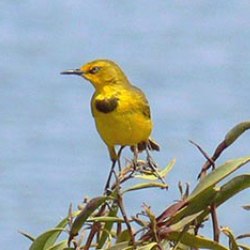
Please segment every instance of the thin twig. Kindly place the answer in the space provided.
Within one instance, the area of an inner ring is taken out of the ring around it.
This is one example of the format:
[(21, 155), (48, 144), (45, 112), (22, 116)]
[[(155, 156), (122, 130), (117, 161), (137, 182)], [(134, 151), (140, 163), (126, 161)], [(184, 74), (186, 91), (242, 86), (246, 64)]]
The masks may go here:
[[(157, 171), (158, 166), (155, 163), (147, 147), (146, 146), (147, 160), (148, 166), (150, 167), (152, 171), (156, 176), (163, 184), (167, 184), (166, 183), (165, 179), (160, 176)], [(166, 189), (167, 191), (167, 188)]]
[(189, 141), (189, 142), (196, 146), (198, 149), (206, 159), (207, 160), (203, 166), (201, 171), (200, 172), (198, 176), (198, 180), (200, 178), (202, 174), (204, 175), (208, 169), (212, 166), (213, 170), (215, 167), (215, 160), (218, 158), (210, 157), (201, 147), (201, 146), (194, 142), (190, 140)]
[[(228, 146), (225, 140), (221, 142), (217, 147), (212, 157), (211, 158), (213, 162), (215, 162), (221, 154)], [(201, 171), (198, 177), (198, 179), (200, 178), (202, 174), (206, 172), (211, 166), (213, 166), (210, 161), (207, 161), (203, 166)]]
[(101, 226), (100, 222), (95, 222), (92, 227), (90, 232), (86, 243), (84, 247), (84, 250), (88, 250), (90, 247), (94, 237), (99, 230), (100, 230)]
[(69, 228), (71, 229), (73, 224), (73, 220), (72, 209), (72, 204), (71, 202), (69, 207), (68, 214), (68, 220)]
[(120, 173), (118, 177), (114, 183), (111, 187), (111, 190), (114, 190), (124, 182), (131, 178), (133, 178), (133, 173), (134, 173), (132, 169), (133, 169), (132, 165), (128, 165), (130, 166), (125, 167)]
[[(89, 248), (91, 245), (93, 239), (96, 234), (100, 229), (101, 227), (100, 222), (94, 222), (91, 228), (91, 231), (90, 232), (84, 248), (84, 250), (90, 249)], [(104, 214), (105, 210), (107, 204), (105, 202), (100, 208), (97, 214), (96, 213), (96, 217), (101, 216)]]
[(215, 164), (212, 158), (210, 158), (210, 157), (201, 147), (201, 146), (194, 142), (195, 141), (189, 140), (189, 142), (196, 146), (198, 149), (210, 164), (212, 165), (213, 169), (215, 168)]
[(135, 239), (133, 233), (132, 228), (129, 221), (125, 211), (123, 201), (122, 196), (119, 190), (118, 192), (117, 199), (117, 203), (120, 209), (124, 220), (128, 229), (131, 239), (132, 244), (135, 248)]
[(214, 201), (211, 205), (211, 212), (213, 227), (214, 236), (214, 240), (215, 242), (219, 242), (219, 237), (220, 231), (218, 223), (218, 220), (216, 212), (216, 206)]

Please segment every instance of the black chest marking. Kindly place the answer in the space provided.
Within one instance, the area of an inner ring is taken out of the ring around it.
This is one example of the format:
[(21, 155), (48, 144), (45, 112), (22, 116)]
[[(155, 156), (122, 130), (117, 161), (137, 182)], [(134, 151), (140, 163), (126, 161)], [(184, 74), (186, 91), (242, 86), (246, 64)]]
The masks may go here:
[(118, 106), (119, 98), (115, 97), (110, 97), (112, 98), (106, 99), (106, 98), (102, 100), (96, 100), (95, 102), (95, 106), (97, 110), (103, 113), (109, 113), (115, 110)]

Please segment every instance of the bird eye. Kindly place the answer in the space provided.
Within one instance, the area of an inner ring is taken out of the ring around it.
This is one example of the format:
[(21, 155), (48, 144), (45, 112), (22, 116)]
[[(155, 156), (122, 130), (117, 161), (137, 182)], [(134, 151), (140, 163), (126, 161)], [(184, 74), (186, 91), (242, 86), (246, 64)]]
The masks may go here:
[(89, 70), (90, 75), (91, 74), (94, 74), (100, 70), (100, 67), (95, 66)]

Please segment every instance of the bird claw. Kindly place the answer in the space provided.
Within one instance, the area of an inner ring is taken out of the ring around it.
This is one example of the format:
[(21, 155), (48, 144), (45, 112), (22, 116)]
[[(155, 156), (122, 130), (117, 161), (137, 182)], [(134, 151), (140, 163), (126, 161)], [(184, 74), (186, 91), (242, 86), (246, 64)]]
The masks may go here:
[(112, 191), (109, 187), (104, 190), (104, 195), (109, 196), (112, 194)]

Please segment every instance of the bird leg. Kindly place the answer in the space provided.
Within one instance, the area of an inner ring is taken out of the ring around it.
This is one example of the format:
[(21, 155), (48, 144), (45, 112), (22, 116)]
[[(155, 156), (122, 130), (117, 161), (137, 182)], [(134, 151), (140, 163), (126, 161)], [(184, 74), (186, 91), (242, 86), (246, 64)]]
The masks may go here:
[(160, 176), (157, 171), (158, 166), (156, 164), (153, 159), (153, 158), (150, 153), (149, 150), (150, 150), (150, 146), (147, 145), (146, 148), (147, 159), (148, 165), (151, 169), (153, 173), (157, 176), (158, 180), (159, 178), (163, 184), (167, 184), (166, 183), (165, 179)]
[(110, 192), (109, 188), (112, 175), (113, 172), (114, 174), (114, 170), (116, 162), (118, 161), (119, 172), (120, 171), (121, 173), (121, 165), (120, 158), (122, 151), (125, 146), (121, 146), (119, 150), (117, 155), (117, 159), (112, 159), (112, 163), (110, 171), (108, 177), (105, 187), (105, 191), (106, 193), (110, 193)]
[(122, 151), (125, 146), (121, 146), (119, 150), (117, 155), (118, 159), (117, 158), (118, 162), (119, 172), (121, 172), (121, 163), (120, 158)]
[(155, 172), (157, 168), (157, 166), (154, 162), (153, 157), (151, 155), (149, 150), (151, 150), (151, 148), (149, 144), (145, 146), (147, 147), (145, 148), (147, 156), (147, 161), (151, 169)]
[(107, 194), (111, 192), (110, 191), (109, 188), (112, 175), (113, 171), (114, 173), (114, 168), (117, 160), (116, 159), (112, 159), (112, 163), (110, 171), (108, 177), (105, 187), (105, 191)]
[(133, 148), (134, 152), (134, 156), (133, 163), (134, 171), (136, 171), (136, 169), (138, 158), (138, 146), (136, 145), (135, 144)]

